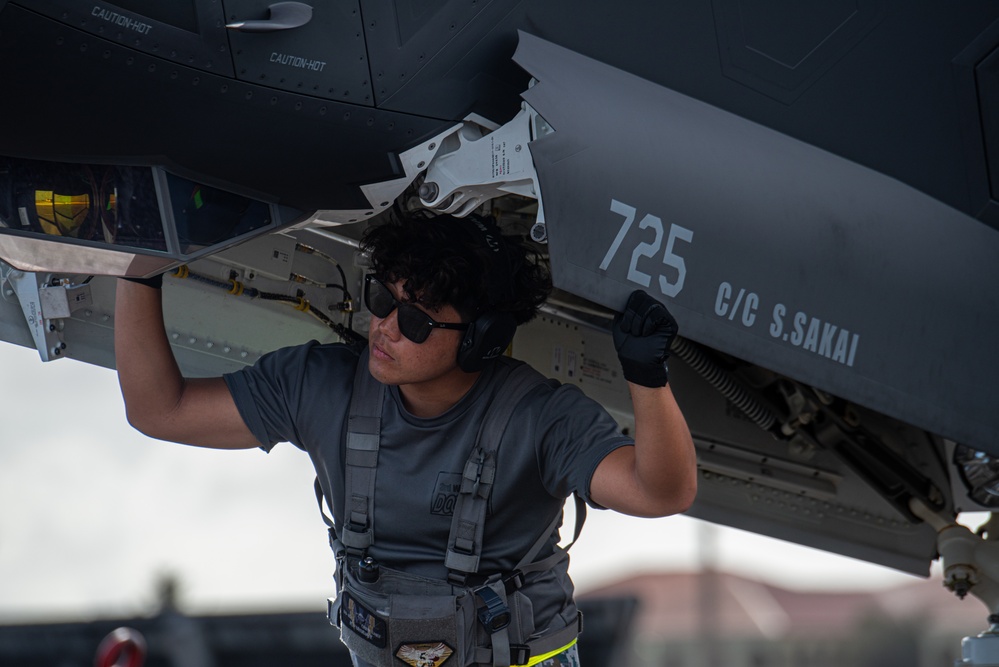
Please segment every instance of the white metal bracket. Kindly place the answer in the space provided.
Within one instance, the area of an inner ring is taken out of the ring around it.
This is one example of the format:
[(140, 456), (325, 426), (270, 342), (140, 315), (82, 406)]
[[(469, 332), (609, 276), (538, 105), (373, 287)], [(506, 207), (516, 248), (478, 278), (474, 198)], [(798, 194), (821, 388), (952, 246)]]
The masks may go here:
[(50, 275), (14, 270), (6, 275), (7, 280), (12, 287), (20, 303), (28, 327), (42, 361), (49, 361), (61, 357), (66, 347), (63, 335), (64, 320), (78, 309), (92, 305), (92, 297), (89, 284), (75, 284), (67, 279), (55, 279)]
[(507, 194), (514, 194), (537, 199), (539, 203), (537, 221), (531, 231), (532, 238), (540, 243), (547, 240), (543, 210), (537, 176), (529, 146), (530, 142), (553, 131), (529, 104), (522, 103), (521, 111), (510, 121), (498, 128), (491, 128), (480, 119), (470, 117), (452, 133), (442, 140), (440, 148), (428, 167), (425, 178), (419, 189), (419, 195), (424, 206), (440, 212), (460, 216), (466, 216), (487, 200)]

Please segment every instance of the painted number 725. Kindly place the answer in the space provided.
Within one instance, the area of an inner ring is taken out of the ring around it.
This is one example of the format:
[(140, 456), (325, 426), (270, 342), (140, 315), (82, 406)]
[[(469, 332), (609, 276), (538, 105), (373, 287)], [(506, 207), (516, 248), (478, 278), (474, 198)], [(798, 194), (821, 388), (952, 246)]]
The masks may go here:
[[(658, 275), (659, 286), (663, 294), (675, 298), (682, 290), (686, 274), (686, 267), (683, 258), (675, 253), (675, 246), (677, 239), (690, 243), (694, 234), (691, 230), (676, 224), (671, 224), (667, 235), (660, 217), (647, 213), (638, 223), (640, 229), (652, 229), (655, 235), (651, 241), (640, 243), (634, 247), (627, 276), (628, 280), (648, 288), (651, 282), (651, 275), (638, 269), (638, 260), (643, 257), (653, 257), (659, 253), (665, 234), (666, 245), (662, 260), (663, 264), (675, 270), (676, 276), (672, 281), (663, 274)], [(610, 206), (611, 211), (625, 217), (621, 227), (599, 266), (599, 270), (606, 270), (619, 250), (621, 245), (631, 228), (636, 217), (636, 208), (612, 199)]]

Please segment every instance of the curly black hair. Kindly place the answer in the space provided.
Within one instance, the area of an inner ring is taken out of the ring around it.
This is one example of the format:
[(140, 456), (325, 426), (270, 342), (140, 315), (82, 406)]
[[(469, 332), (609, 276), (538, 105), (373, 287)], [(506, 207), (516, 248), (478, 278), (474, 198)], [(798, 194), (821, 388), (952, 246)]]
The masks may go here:
[[(399, 216), (369, 228), (362, 237), (361, 248), (370, 253), (374, 273), (385, 282), (404, 281), (403, 288), (410, 299), (431, 310), (447, 305), (454, 307), (464, 321), (474, 321), (482, 312), (491, 311), (512, 312), (518, 325), (531, 321), (552, 290), (551, 278), (546, 264), (519, 239), (501, 235), (489, 218), (460, 219), (446, 214), (432, 217)], [(503, 251), (495, 252), (488, 243), (498, 241), (503, 244)]]

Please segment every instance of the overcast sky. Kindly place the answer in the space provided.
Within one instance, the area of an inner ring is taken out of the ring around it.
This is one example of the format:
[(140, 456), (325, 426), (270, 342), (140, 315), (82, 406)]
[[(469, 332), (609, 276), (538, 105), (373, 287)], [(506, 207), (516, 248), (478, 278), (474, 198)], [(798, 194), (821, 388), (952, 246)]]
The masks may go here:
[[(53, 615), (64, 618), (141, 614), (154, 610), (156, 581), (168, 573), (180, 579), (180, 602), (189, 612), (204, 613), (271, 609), (322, 610), (332, 590), (332, 557), (312, 489), (313, 472), (308, 456), (288, 444), (279, 446), (269, 455), (258, 450), (218, 452), (153, 441), (127, 426), (114, 372), (65, 359), (43, 364), (35, 350), (0, 343), (0, 622), (31, 620)], [(645, 520), (591, 510), (582, 538), (572, 550), (571, 572), (581, 592), (638, 570), (695, 568), (698, 564), (698, 535), (705, 524), (685, 517)], [(919, 579), (888, 569), (727, 528), (714, 531), (719, 567), (794, 588), (845, 588), (882, 587)]]

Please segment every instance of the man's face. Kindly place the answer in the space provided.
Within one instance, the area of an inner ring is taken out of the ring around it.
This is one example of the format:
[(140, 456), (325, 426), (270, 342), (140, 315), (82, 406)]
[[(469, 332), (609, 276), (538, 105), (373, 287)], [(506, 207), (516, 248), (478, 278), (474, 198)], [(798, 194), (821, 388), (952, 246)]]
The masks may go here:
[[(407, 386), (408, 391), (420, 391), (422, 387), (429, 390), (434, 383), (448, 383), (456, 380), (463, 384), (469, 378), (457, 365), (457, 352), (463, 336), (463, 331), (434, 328), (423, 343), (415, 343), (401, 334), (398, 325), (398, 308), (382, 319), (372, 315), (369, 336), (369, 370), (376, 379), (385, 384)], [(436, 310), (430, 310), (415, 304), (435, 321), (449, 323), (460, 323), (461, 319), (456, 310), (448, 305)], [(398, 301), (405, 302), (409, 299), (403, 290), (404, 280), (386, 285)]]

